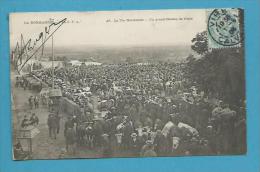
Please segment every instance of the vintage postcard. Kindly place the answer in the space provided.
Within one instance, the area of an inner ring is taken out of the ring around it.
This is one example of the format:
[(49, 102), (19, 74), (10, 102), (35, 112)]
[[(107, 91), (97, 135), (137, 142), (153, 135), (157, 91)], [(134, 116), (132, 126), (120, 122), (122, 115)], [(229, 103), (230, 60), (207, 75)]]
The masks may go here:
[(231, 8), (221, 9), (189, 9), (167, 10), (113, 11), (83, 12), (41, 12), (11, 13), (9, 17), (10, 39), (10, 61), (11, 75), (13, 160), (42, 159), (85, 158), (190, 156), (201, 155), (235, 155), (246, 154), (246, 111), (245, 88), (245, 65), (243, 23), (244, 25), (243, 9)]

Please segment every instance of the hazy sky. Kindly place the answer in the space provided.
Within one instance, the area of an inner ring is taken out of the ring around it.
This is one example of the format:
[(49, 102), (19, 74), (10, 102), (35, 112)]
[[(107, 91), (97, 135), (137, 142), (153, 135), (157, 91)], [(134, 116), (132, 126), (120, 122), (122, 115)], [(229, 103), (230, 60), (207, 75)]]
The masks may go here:
[[(31, 24), (31, 22), (42, 21), (48, 21), (51, 17), (55, 21), (59, 21), (66, 17), (70, 22), (74, 20), (74, 23), (67, 23), (61, 26), (54, 36), (54, 46), (75, 46), (79, 45), (100, 46), (149, 46), (189, 44), (191, 43), (191, 39), (199, 32), (206, 30), (206, 10), (162, 10), (150, 11), (118, 11), (108, 12), (104, 11), (100, 12), (68, 12), (46, 13), (12, 13), (10, 16), (10, 40), (11, 46), (14, 46), (19, 39), (22, 33), (26, 42), (29, 38), (36, 39), (40, 32), (44, 31), (45, 26), (50, 24)], [(126, 20), (123, 22), (114, 22), (114, 19), (121, 19)], [(127, 21), (127, 19), (132, 19), (145, 20), (143, 21)], [(179, 18), (183, 18), (183, 20), (179, 20)], [(110, 19), (110, 23), (106, 21)], [(51, 41), (48, 41), (49, 46)]]

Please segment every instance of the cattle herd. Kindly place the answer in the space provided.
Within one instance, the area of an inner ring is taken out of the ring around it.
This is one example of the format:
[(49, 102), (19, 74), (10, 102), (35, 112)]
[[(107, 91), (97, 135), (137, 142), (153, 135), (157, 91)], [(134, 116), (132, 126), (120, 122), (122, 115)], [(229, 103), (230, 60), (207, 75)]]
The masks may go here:
[(133, 156), (131, 157), (144, 156), (171, 156), (194, 155), (208, 155), (241, 154), (246, 152), (246, 128), (245, 101), (238, 105), (225, 102), (223, 100), (201, 90), (198, 84), (188, 77), (185, 63), (149, 63), (145, 64), (112, 64), (71, 66), (52, 69), (42, 69), (30, 73), (51, 87), (54, 78), (54, 86), (61, 89), (63, 97), (72, 101), (82, 110), (75, 114), (66, 114), (65, 135), (67, 146), (83, 147), (94, 150), (102, 150), (102, 157)]

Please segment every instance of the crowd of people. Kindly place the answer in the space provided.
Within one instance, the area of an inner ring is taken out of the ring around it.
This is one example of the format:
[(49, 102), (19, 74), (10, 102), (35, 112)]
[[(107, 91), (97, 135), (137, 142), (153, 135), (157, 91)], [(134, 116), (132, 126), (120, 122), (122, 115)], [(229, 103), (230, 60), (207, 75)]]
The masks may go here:
[[(74, 154), (77, 146), (86, 146), (91, 149), (95, 148), (103, 150), (103, 156), (108, 157), (115, 156), (119, 152), (129, 151), (132, 156), (164, 156), (197, 155), (236, 154), (246, 153), (245, 101), (240, 104), (230, 104), (205, 92), (190, 78), (186, 77), (185, 63), (158, 63), (156, 64), (118, 64), (110, 65), (66, 67), (57, 68), (54, 70), (48, 68), (31, 73), (47, 84), (52, 85), (53, 74), (55, 87), (61, 89), (63, 96), (75, 102), (83, 111), (77, 114), (67, 114), (67, 120), (64, 127), (64, 135), (66, 139), (66, 147), (68, 151), (72, 148)], [(56, 127), (54, 131), (50, 130), (50, 135), (57, 132)], [(57, 118), (55, 115), (50, 115), (48, 119)], [(97, 115), (104, 111), (106, 112), (104, 116)], [(49, 128), (52, 124), (48, 122)], [(94, 99), (98, 100), (96, 103)]]
[(16, 76), (15, 87), (20, 87), (24, 89), (25, 90), (31, 90), (40, 91), (42, 88), (43, 87), (41, 82), (40, 82), (32, 76), (28, 74), (24, 74), (26, 75), (22, 75)]
[(39, 119), (36, 115), (35, 113), (32, 113), (30, 117), (29, 116), (29, 119), (27, 115), (24, 115), (24, 117), (21, 123), (21, 128), (25, 128), (32, 125), (33, 126), (37, 126), (39, 123)]

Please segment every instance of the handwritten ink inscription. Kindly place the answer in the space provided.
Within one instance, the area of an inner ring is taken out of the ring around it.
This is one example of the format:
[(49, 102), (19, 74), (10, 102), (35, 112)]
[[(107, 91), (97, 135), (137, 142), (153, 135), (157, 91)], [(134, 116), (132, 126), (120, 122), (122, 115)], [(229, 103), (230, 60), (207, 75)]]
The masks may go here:
[(21, 35), (21, 40), (20, 45), (18, 41), (17, 42), (15, 48), (13, 52), (14, 57), (14, 61), (18, 74), (20, 74), (21, 70), (24, 68), (27, 63), (40, 49), (44, 47), (44, 45), (65, 22), (66, 24), (67, 18), (65, 18), (61, 20), (56, 22), (50, 20), (49, 22), (51, 22), (49, 25), (44, 28), (44, 30), (39, 33), (37, 37), (33, 39), (31, 37), (26, 43), (24, 40), (23, 35)]

